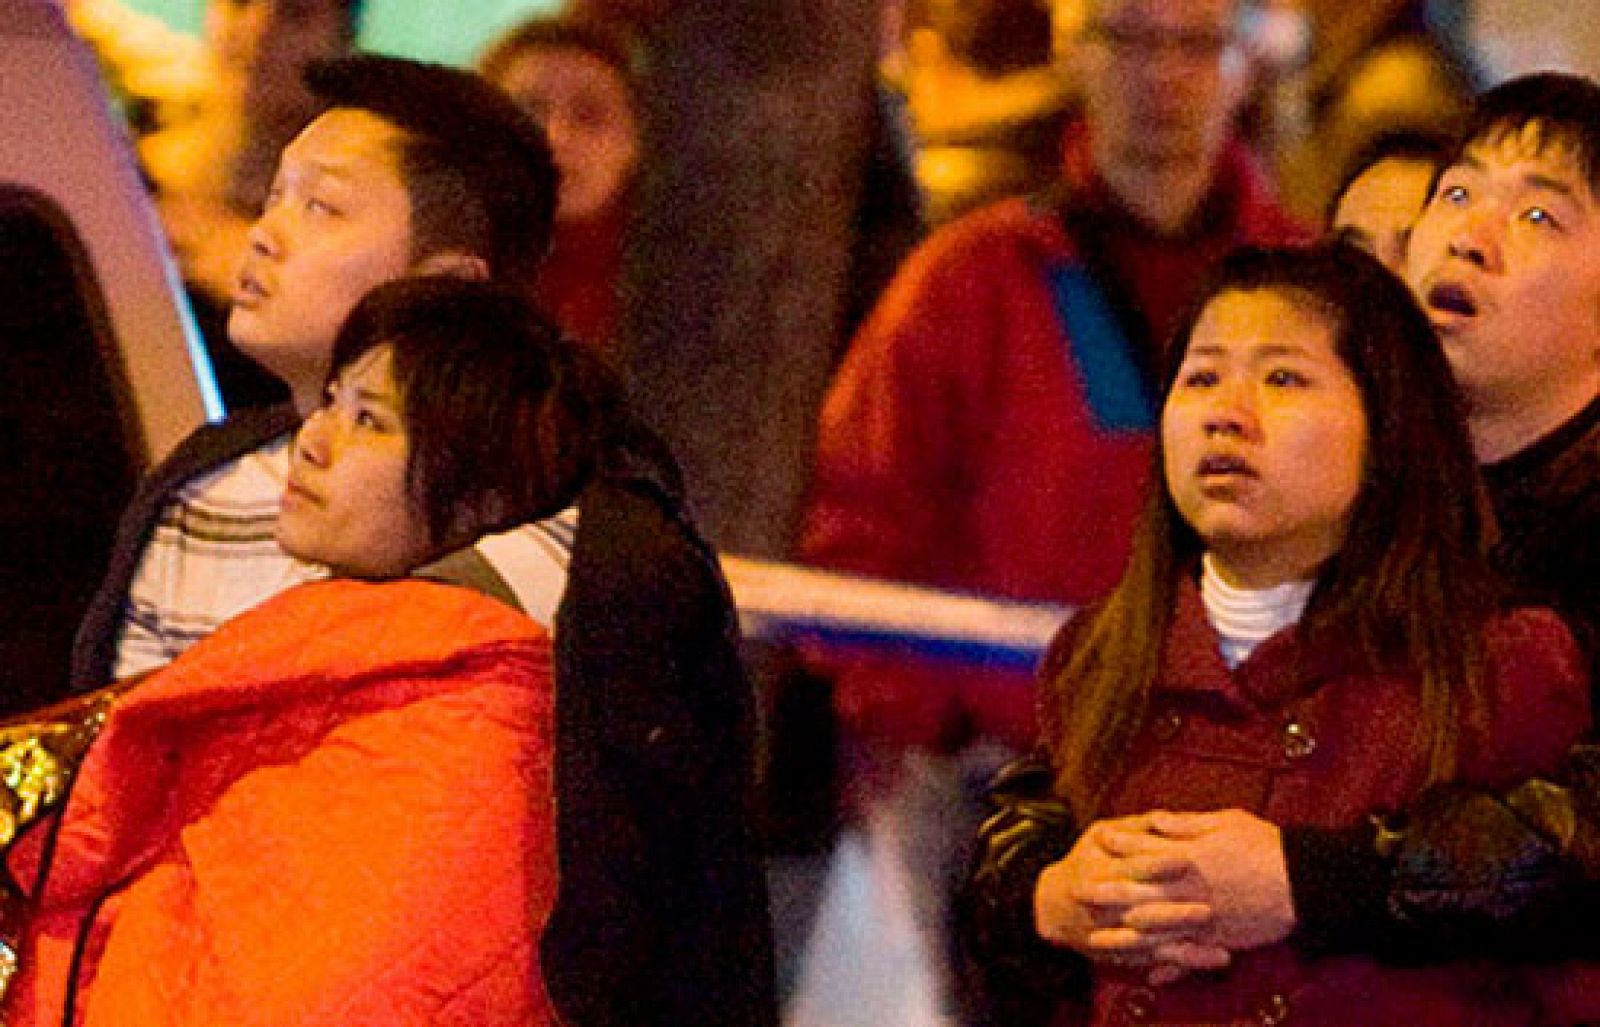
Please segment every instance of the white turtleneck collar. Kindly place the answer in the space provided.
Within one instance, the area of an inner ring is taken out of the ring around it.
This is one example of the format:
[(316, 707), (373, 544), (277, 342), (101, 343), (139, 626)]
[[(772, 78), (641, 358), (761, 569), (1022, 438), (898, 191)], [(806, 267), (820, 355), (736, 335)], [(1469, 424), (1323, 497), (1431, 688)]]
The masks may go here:
[(1315, 586), (1315, 580), (1295, 580), (1265, 589), (1241, 588), (1228, 584), (1217, 570), (1210, 552), (1202, 556), (1201, 597), (1208, 618), (1219, 637), (1221, 652), (1230, 669), (1241, 664), (1260, 643), (1299, 620)]

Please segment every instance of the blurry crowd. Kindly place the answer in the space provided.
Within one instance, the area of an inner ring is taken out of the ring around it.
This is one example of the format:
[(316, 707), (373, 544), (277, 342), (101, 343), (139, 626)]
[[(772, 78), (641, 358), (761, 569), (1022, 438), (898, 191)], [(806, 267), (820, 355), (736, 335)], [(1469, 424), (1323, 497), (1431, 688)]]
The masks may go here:
[[(811, 456), (782, 556), (833, 570), (1079, 610), (1037, 673), (881, 647), (801, 643), (747, 655), (755, 684), (728, 657), (727, 594), (693, 518), (701, 502), (710, 545), (738, 535), (695, 477), (707, 458), (661, 427), (648, 403), (660, 310), (635, 243), (673, 199), (651, 177), (687, 151), (660, 128), (659, 74), (684, 62), (668, 24), (707, 5), (577, 1), (509, 28), (476, 59), (461, 128), (384, 102), (325, 69), (357, 53), (362, 0), (210, 0), (200, 41), (171, 32), (113, 0), (59, 0), (126, 113), (142, 168), (235, 414), (252, 428), (155, 486), (86, 636), (79, 686), (155, 671), (275, 592), (328, 577), (396, 578), (459, 548), (520, 590), (486, 540), (519, 524), (559, 551), (550, 633), (557, 690), (552, 790), (559, 861), (541, 970), (558, 1023), (773, 1023), (799, 981), (820, 898), (817, 867), (843, 838), (874, 837), (904, 890), (941, 1023), (1578, 1023), (1600, 1018), (1590, 911), (1600, 907), (1600, 768), (1587, 744), (1600, 592), (1600, 85), (1566, 73), (1493, 81), (1458, 5), (1413, 0), (883, 0), (858, 22), (879, 34), (856, 76), (859, 138), (814, 154), (850, 165), (811, 177), (853, 188), (827, 336), (809, 340), (827, 373), (796, 446)], [(348, 333), (392, 339), (350, 312), (371, 287), (422, 272), (492, 280), (586, 355), (548, 374), (572, 417), (527, 422), (541, 441), (525, 466), (572, 471), (550, 495), (511, 503), (498, 483), (469, 502), (468, 524), (369, 574), (283, 534), (301, 466), (336, 463), (329, 425), (370, 373), (392, 394), (431, 395), (349, 349)], [(374, 164), (405, 183), (387, 223), (350, 215), (306, 183)], [(271, 307), (302, 287), (328, 300), (289, 329)], [(488, 138), (507, 99), (543, 141)], [(40, 970), (23, 994), (42, 1011), (58, 984)], [(758, 926), (770, 889), (778, 904), (776, 954)], [(658, 861), (665, 880), (645, 913), (634, 910)], [(529, 196), (465, 201), (512, 181)], [(562, 464), (564, 431), (593, 444)], [(46, 918), (41, 953), (67, 951)], [(751, 876), (760, 834), (769, 878)]]

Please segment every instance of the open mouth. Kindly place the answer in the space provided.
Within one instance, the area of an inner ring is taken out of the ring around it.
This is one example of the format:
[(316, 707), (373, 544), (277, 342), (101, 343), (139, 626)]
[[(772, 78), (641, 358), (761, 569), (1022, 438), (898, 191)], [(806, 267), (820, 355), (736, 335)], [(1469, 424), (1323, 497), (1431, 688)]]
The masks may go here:
[(1427, 295), (1427, 304), (1430, 310), (1460, 318), (1470, 318), (1477, 315), (1478, 307), (1472, 296), (1462, 286), (1451, 283), (1442, 283), (1431, 288)]
[(1226, 455), (1208, 455), (1201, 460), (1198, 467), (1198, 474), (1204, 478), (1235, 477), (1255, 477), (1257, 472), (1245, 461), (1238, 457)]

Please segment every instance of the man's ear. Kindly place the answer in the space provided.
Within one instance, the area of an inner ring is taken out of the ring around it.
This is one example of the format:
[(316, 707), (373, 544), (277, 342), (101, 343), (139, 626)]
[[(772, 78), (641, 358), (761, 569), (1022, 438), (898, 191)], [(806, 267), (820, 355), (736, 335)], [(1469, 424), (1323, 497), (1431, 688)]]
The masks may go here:
[(445, 251), (427, 256), (413, 266), (412, 273), (420, 275), (451, 275), (470, 280), (488, 281), (491, 277), (487, 262), (481, 257), (456, 251)]

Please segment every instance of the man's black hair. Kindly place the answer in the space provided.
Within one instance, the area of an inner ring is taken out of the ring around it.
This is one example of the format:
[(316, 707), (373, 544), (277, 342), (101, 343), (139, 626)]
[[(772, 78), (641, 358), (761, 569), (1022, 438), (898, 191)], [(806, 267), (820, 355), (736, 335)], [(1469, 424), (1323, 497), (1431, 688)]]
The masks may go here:
[(559, 180), (545, 135), (507, 96), (475, 74), (441, 65), (377, 55), (356, 55), (312, 62), (305, 75), (311, 92), (331, 107), (360, 109), (394, 124), (404, 135), (399, 167), (411, 200), (413, 247), (416, 256), (455, 250), (484, 258), (493, 277), (515, 287), (530, 288), (549, 245)]
[(1600, 198), (1600, 84), (1582, 76), (1556, 72), (1543, 72), (1514, 78), (1482, 94), (1474, 104), (1457, 156), (1480, 144), (1490, 145), (1520, 132), (1529, 125), (1538, 124), (1540, 132), (1539, 145), (1570, 148), (1579, 171), (1594, 195)]

